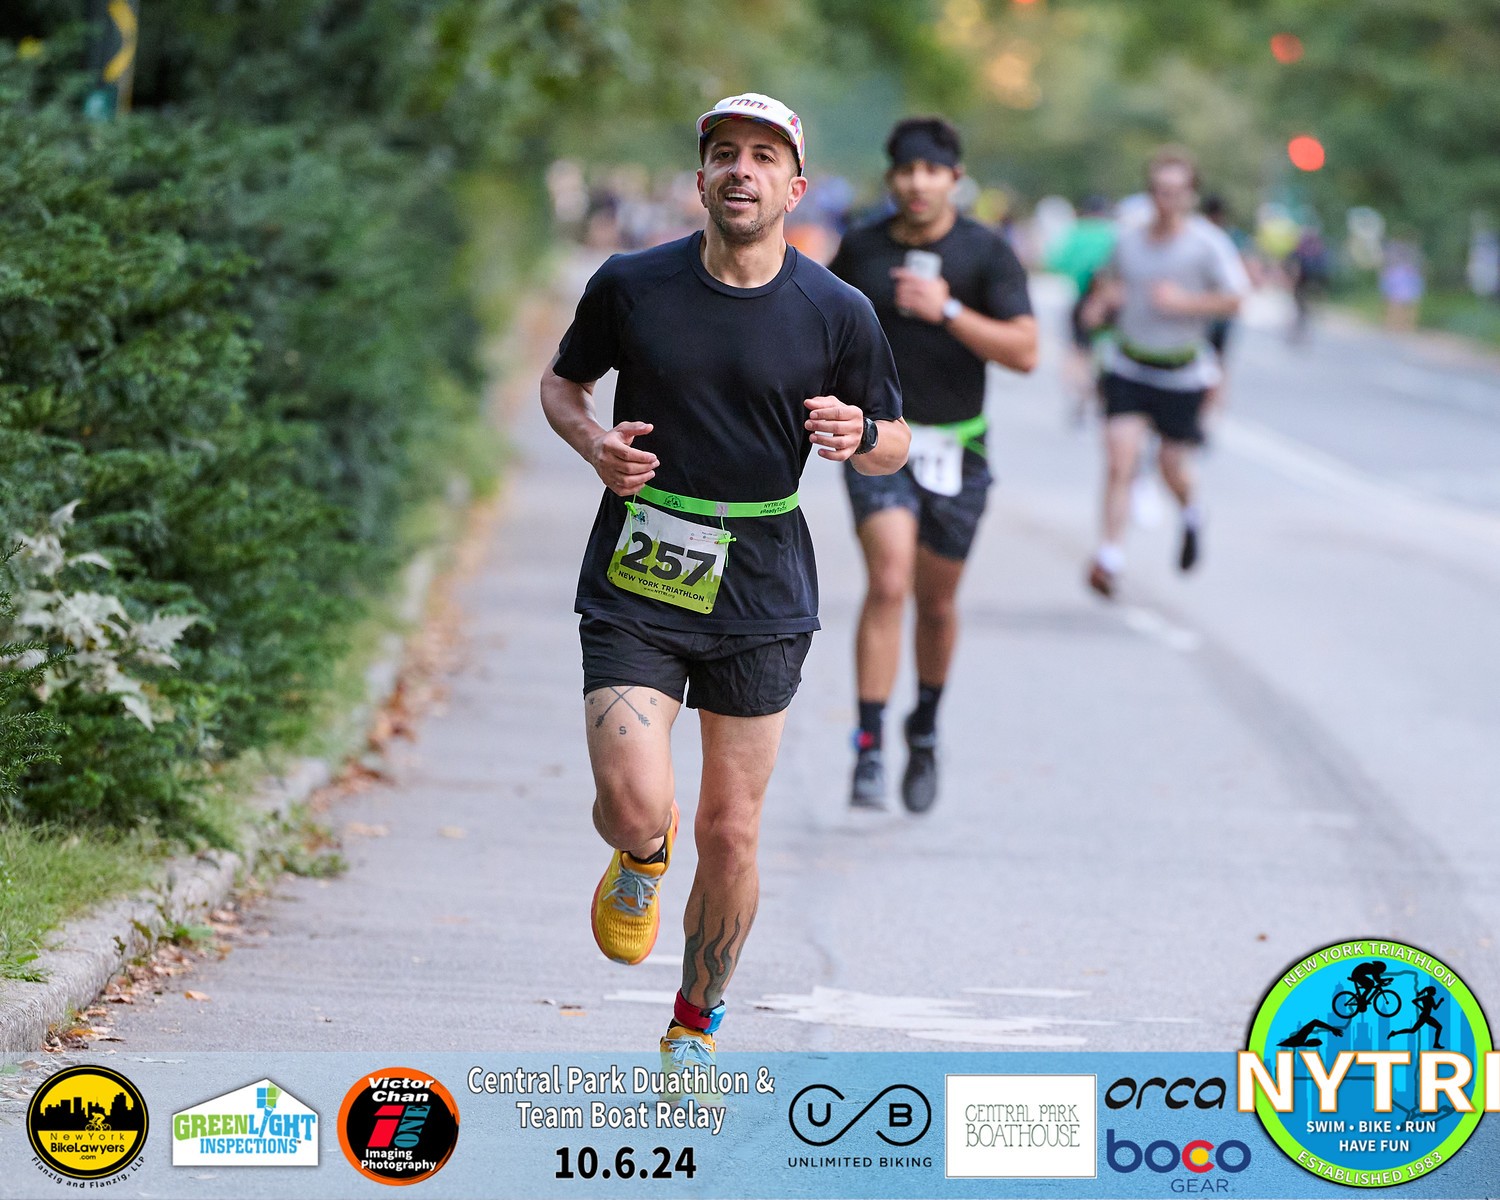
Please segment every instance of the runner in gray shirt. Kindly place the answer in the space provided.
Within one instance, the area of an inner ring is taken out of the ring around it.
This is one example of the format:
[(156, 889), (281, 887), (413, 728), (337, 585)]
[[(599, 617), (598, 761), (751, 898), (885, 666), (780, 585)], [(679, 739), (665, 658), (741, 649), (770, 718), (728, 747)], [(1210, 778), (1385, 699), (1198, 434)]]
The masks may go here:
[(1219, 382), (1219, 363), (1206, 338), (1211, 320), (1236, 314), (1250, 283), (1230, 238), (1196, 213), (1196, 169), (1183, 151), (1165, 150), (1154, 156), (1148, 169), (1148, 188), (1154, 210), (1150, 223), (1122, 231), (1105, 278), (1083, 309), (1083, 322), (1096, 327), (1114, 317), (1115, 337), (1106, 357), (1101, 389), (1105, 402), (1106, 473), (1101, 544), (1089, 566), (1088, 585), (1107, 598), (1113, 597), (1125, 560), (1123, 537), (1129, 513), (1130, 488), (1146, 438), (1153, 428), (1162, 440), (1158, 459), (1164, 481), (1182, 506), (1183, 530), (1177, 564), (1186, 572), (1199, 560), (1200, 521), (1191, 451), (1203, 441), (1200, 417), (1207, 390)]

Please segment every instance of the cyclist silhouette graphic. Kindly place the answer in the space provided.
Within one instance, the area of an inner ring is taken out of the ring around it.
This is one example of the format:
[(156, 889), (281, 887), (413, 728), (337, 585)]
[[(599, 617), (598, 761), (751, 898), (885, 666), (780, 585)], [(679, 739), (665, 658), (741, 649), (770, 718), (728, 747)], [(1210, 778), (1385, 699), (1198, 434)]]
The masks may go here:
[(1331, 1005), (1336, 1015), (1347, 1020), (1372, 1008), (1380, 1017), (1393, 1018), (1401, 1007), (1401, 998), (1391, 987), (1385, 964), (1378, 960), (1370, 960), (1355, 967), (1348, 977), (1356, 990), (1336, 992)]
[(1323, 1040), (1310, 1035), (1319, 1030), (1327, 1031), (1335, 1036), (1342, 1037), (1344, 1033), (1344, 1027), (1334, 1026), (1320, 1020), (1315, 1019), (1306, 1023), (1280, 1043), (1279, 1046), (1292, 1048), (1321, 1046)]
[(1414, 1003), (1419, 1013), (1418, 1018), (1412, 1026), (1406, 1029), (1394, 1030), (1388, 1033), (1388, 1040), (1399, 1035), (1416, 1034), (1424, 1026), (1430, 1026), (1434, 1031), (1434, 1040), (1432, 1049), (1441, 1049), (1442, 1024), (1433, 1018), (1432, 1013), (1444, 1002), (1443, 998), (1435, 996), (1435, 986), (1429, 985), (1417, 991), (1414, 997)]

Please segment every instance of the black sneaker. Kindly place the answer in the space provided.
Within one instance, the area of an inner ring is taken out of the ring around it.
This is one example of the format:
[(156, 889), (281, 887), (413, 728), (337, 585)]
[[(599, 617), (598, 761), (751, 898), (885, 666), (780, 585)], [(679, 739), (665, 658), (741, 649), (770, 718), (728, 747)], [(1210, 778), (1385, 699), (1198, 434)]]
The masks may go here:
[(1199, 559), (1199, 539), (1197, 527), (1190, 525), (1185, 525), (1183, 529), (1178, 565), (1180, 570), (1184, 572), (1190, 571)]
[(906, 737), (908, 748), (908, 757), (901, 785), (903, 803), (908, 811), (914, 813), (924, 813), (932, 807), (937, 797), (936, 734), (914, 735), (908, 733)]
[(857, 809), (882, 810), (886, 809), (886, 779), (882, 751), (878, 749), (866, 749), (858, 751), (851, 784), (850, 806)]

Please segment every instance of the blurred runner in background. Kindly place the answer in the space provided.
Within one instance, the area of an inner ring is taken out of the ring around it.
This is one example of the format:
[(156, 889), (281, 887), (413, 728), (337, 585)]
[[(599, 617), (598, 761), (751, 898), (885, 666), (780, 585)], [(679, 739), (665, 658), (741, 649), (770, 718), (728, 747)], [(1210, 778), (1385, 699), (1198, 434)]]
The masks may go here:
[(1075, 398), (1074, 421), (1082, 425), (1098, 399), (1097, 370), (1094, 358), (1094, 346), (1097, 330), (1086, 328), (1082, 321), (1083, 306), (1091, 294), (1100, 270), (1109, 260), (1116, 241), (1116, 225), (1110, 214), (1111, 203), (1103, 196), (1090, 196), (1083, 201), (1077, 220), (1068, 231), (1047, 253), (1045, 267), (1069, 278), (1074, 284), (1076, 298), (1070, 313), (1071, 341), (1064, 368), (1065, 384)]
[(1160, 437), (1159, 466), (1163, 479), (1181, 505), (1183, 525), (1177, 565), (1184, 571), (1192, 569), (1200, 554), (1201, 515), (1197, 502), (1191, 451), (1203, 441), (1200, 418), (1206, 392), (1221, 379), (1217, 357), (1206, 340), (1210, 320), (1235, 315), (1250, 284), (1238, 252), (1226, 234), (1194, 211), (1197, 206), (1197, 174), (1192, 160), (1184, 151), (1167, 148), (1153, 157), (1147, 171), (1154, 216), (1145, 226), (1122, 228), (1107, 272), (1085, 306), (1083, 320), (1094, 328), (1114, 318), (1115, 336), (1108, 350), (1101, 389), (1105, 402), (1106, 472), (1101, 543), (1087, 573), (1088, 585), (1106, 598), (1113, 597), (1125, 560), (1123, 537), (1129, 515), (1131, 485), (1142, 448), (1153, 428)]
[(958, 213), (953, 196), (963, 174), (959, 134), (939, 116), (899, 121), (885, 143), (890, 166), (886, 178), (897, 212), (847, 234), (829, 268), (870, 297), (895, 356), (912, 437), (910, 461), (903, 470), (877, 478), (846, 468), (845, 477), (869, 579), (855, 645), (858, 716), (851, 805), (882, 809), (886, 790), (883, 754), (883, 717), (900, 661), (903, 615), (908, 598), (915, 596), (918, 696), (904, 726), (908, 755), (900, 789), (907, 810), (925, 812), (937, 798), (937, 712), (957, 637), (956, 591), (992, 482), (985, 455), (984, 397), (987, 361), (1029, 372), (1037, 361), (1037, 334), (1024, 271), (1007, 241), (988, 228)]

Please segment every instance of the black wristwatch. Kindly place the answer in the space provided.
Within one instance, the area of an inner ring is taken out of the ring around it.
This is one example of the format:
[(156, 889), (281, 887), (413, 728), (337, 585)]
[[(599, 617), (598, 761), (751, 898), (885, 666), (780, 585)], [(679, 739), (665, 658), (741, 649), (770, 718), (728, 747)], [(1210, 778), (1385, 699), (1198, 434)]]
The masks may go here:
[(878, 440), (878, 426), (875, 420), (866, 416), (864, 420), (863, 434), (860, 442), (854, 453), (858, 455), (866, 454), (874, 449)]

